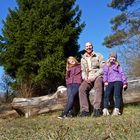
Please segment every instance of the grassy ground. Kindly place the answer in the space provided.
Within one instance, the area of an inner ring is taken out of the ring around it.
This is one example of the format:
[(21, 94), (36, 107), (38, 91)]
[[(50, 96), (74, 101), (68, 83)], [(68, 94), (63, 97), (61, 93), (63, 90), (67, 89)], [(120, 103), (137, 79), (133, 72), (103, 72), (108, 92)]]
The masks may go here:
[(93, 116), (87, 117), (82, 117), (84, 118), (78, 117), (61, 120), (56, 117), (60, 114), (60, 112), (41, 115), (30, 118), (27, 119), (23, 117), (14, 119), (0, 119), (0, 140), (140, 140), (140, 105), (130, 105), (124, 107), (124, 111), (123, 115), (119, 116), (108, 116), (104, 117), (104, 116), (96, 118), (92, 117)]

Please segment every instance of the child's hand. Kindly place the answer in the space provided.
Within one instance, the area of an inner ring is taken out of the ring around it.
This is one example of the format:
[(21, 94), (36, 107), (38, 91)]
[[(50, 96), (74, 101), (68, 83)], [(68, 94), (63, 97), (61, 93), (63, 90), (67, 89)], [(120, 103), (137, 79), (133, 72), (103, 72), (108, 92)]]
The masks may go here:
[(124, 92), (127, 88), (127, 85), (125, 83), (123, 86)]
[(108, 82), (105, 82), (104, 85), (107, 86), (108, 86)]

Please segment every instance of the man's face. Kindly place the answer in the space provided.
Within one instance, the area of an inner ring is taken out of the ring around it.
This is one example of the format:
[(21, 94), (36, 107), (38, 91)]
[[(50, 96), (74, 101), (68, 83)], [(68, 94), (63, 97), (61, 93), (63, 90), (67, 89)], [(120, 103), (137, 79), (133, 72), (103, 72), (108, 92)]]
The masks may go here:
[(89, 43), (89, 42), (85, 44), (85, 50), (87, 53), (91, 53), (93, 51), (93, 47), (91, 43)]

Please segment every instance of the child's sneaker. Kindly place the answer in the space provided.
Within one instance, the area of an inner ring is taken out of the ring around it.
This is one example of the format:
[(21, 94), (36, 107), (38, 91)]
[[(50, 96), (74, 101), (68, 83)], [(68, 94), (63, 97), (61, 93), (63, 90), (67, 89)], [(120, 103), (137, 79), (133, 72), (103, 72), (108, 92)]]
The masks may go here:
[(74, 117), (73, 116), (73, 112), (71, 111), (70, 110), (66, 116), (70, 118)]
[(114, 116), (115, 115), (120, 115), (122, 113), (120, 113), (118, 108), (114, 108), (112, 115)]
[(110, 115), (108, 110), (109, 109), (105, 108), (103, 110), (103, 116), (107, 116)]
[(60, 116), (57, 117), (60, 119), (65, 119), (67, 116), (66, 115), (62, 113)]

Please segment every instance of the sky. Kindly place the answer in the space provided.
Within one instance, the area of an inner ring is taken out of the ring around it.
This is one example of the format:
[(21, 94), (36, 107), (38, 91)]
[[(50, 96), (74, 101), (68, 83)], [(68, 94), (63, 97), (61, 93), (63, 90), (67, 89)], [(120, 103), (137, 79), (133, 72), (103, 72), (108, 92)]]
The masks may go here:
[[(111, 33), (111, 26), (110, 22), (111, 18), (112, 18), (117, 15), (119, 11), (115, 10), (111, 8), (107, 7), (107, 3), (108, 3), (112, 0), (77, 0), (76, 3), (77, 4), (78, 4), (80, 9), (82, 12), (81, 18), (81, 22), (85, 22), (86, 25), (84, 29), (80, 35), (79, 38), (78, 42), (80, 46), (80, 50), (84, 49), (84, 47), (85, 43), (89, 41), (93, 43), (94, 47), (94, 51), (97, 52), (101, 53), (104, 57), (105, 61), (108, 57), (110, 52), (115, 51), (117, 50), (115, 49), (108, 49), (104, 46), (102, 44), (105, 37)], [(2, 32), (1, 30), (3, 26), (2, 20), (6, 20), (5, 19), (8, 13), (8, 8), (14, 9), (17, 5), (16, 4), (16, 0), (0, 0), (0, 34), (2, 34)], [(0, 77), (1, 77), (3, 73), (3, 69), (1, 66), (0, 68)]]
[(86, 42), (88, 41), (92, 42), (94, 46), (94, 50), (97, 52), (101, 53), (104, 57), (106, 59), (107, 59), (110, 52), (112, 51), (116, 51), (116, 49), (109, 49), (102, 45), (103, 42), (105, 37), (111, 33), (111, 27), (110, 20), (120, 12), (111, 8), (107, 7), (107, 3), (108, 3), (112, 0), (77, 0), (77, 4), (79, 4), (79, 6), (82, 11), (81, 21), (83, 21), (87, 24), (86, 25), (84, 29), (79, 38), (79, 43), (81, 47), (81, 49), (83, 49)]

